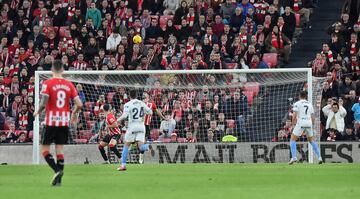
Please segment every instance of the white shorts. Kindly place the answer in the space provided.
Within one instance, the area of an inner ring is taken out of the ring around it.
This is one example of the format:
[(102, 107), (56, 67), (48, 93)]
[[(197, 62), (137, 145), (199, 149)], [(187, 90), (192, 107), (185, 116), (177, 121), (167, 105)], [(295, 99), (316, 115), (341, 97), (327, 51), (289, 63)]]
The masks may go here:
[(145, 134), (146, 130), (145, 129), (145, 125), (141, 125), (137, 126), (129, 127), (127, 130), (124, 138), (125, 142), (134, 142), (138, 141), (145, 142)]
[(300, 137), (303, 133), (304, 132), (306, 133), (308, 137), (312, 137), (313, 136), (313, 132), (312, 127), (303, 127), (297, 124), (297, 126), (296, 124), (292, 132), (292, 134), (293, 134), (298, 137)]

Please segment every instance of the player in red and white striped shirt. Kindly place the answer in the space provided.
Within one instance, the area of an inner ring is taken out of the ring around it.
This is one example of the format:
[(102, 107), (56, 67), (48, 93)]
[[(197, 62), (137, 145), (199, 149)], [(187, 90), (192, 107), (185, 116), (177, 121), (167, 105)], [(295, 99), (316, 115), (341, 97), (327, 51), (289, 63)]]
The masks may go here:
[[(155, 113), (163, 120), (165, 120), (166, 119), (162, 113), (160, 109), (157, 108), (155, 103), (154, 102), (150, 102), (150, 97), (148, 93), (144, 92), (143, 95), (143, 102), (151, 109), (153, 113)], [(152, 116), (147, 114), (145, 116), (144, 122), (146, 130), (146, 134), (145, 138), (149, 137), (150, 135), (150, 127)], [(144, 153), (142, 152), (140, 152), (139, 157), (139, 163), (142, 164), (143, 164)]]
[[(61, 185), (61, 179), (63, 175), (64, 163), (64, 154), (63, 150), (64, 146), (67, 142), (70, 122), (74, 124), (77, 120), (77, 112), (82, 108), (82, 103), (74, 86), (71, 82), (62, 78), (63, 66), (60, 60), (54, 60), (52, 67), (53, 77), (45, 81), (42, 85), (42, 89), (41, 93), (42, 97), (39, 108), (38, 110), (34, 112), (34, 117), (38, 116), (46, 108), (45, 124), (44, 131), (42, 135), (41, 148), (42, 154), (49, 166), (54, 170), (55, 174), (51, 183), (53, 186), (57, 186)], [(55, 143), (55, 147), (57, 158), (57, 162), (56, 164), (53, 157), (49, 152), (51, 143)], [(75, 107), (70, 118), (70, 100), (73, 99), (75, 103)]]
[(101, 154), (106, 164), (110, 163), (104, 149), (104, 147), (108, 146), (111, 151), (113, 151), (116, 156), (120, 159), (122, 157), (116, 147), (116, 145), (121, 136), (121, 131), (117, 122), (117, 120), (114, 115), (111, 111), (111, 106), (108, 104), (104, 104), (102, 108), (106, 116), (106, 125), (108, 133), (105, 136), (100, 143), (98, 147)]

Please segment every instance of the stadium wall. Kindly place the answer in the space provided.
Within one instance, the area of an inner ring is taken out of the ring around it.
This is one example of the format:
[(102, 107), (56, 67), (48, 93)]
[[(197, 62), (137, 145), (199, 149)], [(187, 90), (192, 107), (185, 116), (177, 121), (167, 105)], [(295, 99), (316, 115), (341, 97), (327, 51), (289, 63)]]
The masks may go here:
[[(159, 143), (153, 145), (156, 151), (155, 158), (146, 157), (145, 162), (148, 163), (234, 163), (274, 163), (287, 162), (290, 157), (289, 147), (288, 143), (265, 143), (258, 142), (254, 143), (166, 143)], [(321, 143), (321, 151), (323, 159), (328, 163), (333, 162), (349, 163), (356, 162), (360, 162), (360, 142), (345, 142), (327, 143)], [(88, 145), (67, 145), (65, 148), (66, 163), (77, 164), (84, 164), (84, 162), (91, 164), (95, 164), (102, 163), (102, 159), (98, 151), (97, 145), (90, 144)], [(32, 145), (0, 145), (0, 163), (15, 164), (32, 164)], [(298, 148), (299, 156), (301, 161), (307, 160), (307, 143), (299, 143)], [(41, 164), (45, 163), (41, 157)]]

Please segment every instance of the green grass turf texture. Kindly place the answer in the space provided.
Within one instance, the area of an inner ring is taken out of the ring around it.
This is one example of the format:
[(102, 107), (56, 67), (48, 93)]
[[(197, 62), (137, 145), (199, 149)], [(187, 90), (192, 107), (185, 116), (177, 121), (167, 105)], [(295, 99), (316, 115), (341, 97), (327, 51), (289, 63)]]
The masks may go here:
[(48, 166), (0, 166), (0, 199), (15, 199), (39, 199), (43, 198), (50, 199), (82, 198), (87, 199), (115, 198), (164, 199), (190, 198), (199, 199), (228, 199), (233, 198), (240, 199), (286, 199), (318, 199), (322, 198), (327, 199), (337, 198), (342, 199), (355, 199), (360, 198), (360, 164), (326, 164), (322, 165), (310, 164), (297, 164), (290, 166), (283, 164), (165, 164), (161, 165), (153, 164), (147, 165), (128, 165), (128, 170), (124, 172), (116, 172), (117, 165), (66, 165), (62, 187), (50, 187), (50, 181), (53, 174)]

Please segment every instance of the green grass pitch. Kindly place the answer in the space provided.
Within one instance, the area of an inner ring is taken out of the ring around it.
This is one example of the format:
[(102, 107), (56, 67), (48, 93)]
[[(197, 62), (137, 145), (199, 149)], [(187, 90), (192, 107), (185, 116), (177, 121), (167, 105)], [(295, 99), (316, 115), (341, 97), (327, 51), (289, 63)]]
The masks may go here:
[(9, 199), (39, 199), (43, 198), (52, 199), (82, 198), (87, 199), (117, 198), (156, 199), (176, 199), (180, 198), (193, 199), (276, 199), (334, 199), (354, 199), (360, 197), (360, 164), (326, 164), (322, 165), (298, 164), (290, 166), (283, 164), (188, 164), (148, 165), (128, 165), (128, 170), (124, 172), (116, 171), (116, 165), (66, 165), (62, 187), (50, 187), (52, 172), (48, 166), (0, 166), (0, 198)]

